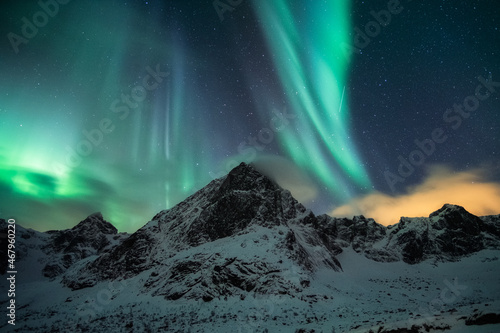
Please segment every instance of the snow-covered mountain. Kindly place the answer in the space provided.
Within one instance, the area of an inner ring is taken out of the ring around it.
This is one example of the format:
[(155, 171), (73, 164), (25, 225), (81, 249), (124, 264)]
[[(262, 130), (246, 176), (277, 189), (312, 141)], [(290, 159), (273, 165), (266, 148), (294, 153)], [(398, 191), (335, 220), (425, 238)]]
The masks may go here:
[[(19, 332), (326, 332), (429, 332), (448, 329), (454, 332), (498, 332), (500, 320), (500, 216), (476, 217), (461, 207), (447, 204), (427, 217), (412, 218), (402, 217), (398, 224), (386, 227), (360, 215), (350, 219), (315, 215), (294, 199), (288, 191), (283, 189), (249, 165), (241, 164), (224, 177), (213, 181), (204, 188), (169, 210), (162, 211), (133, 234), (120, 233), (97, 212), (69, 230), (40, 232), (16, 226), (17, 273), (16, 326), (0, 321), (0, 329)], [(0, 254), (7, 248), (6, 238), (0, 238)], [(0, 232), (6, 233), (7, 222), (0, 219)], [(0, 263), (1, 274), (6, 275), (7, 260)], [(4, 309), (9, 299), (0, 295), (0, 304)], [(483, 320), (489, 324), (477, 327)]]

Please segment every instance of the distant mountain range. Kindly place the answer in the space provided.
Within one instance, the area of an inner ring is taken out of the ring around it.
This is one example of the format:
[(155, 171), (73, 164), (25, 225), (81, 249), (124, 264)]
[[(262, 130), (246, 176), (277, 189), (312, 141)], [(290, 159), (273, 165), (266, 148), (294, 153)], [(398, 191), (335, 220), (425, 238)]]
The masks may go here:
[[(472, 329), (485, 321), (484, 332), (500, 332), (500, 298), (500, 215), (477, 217), (459, 206), (447, 204), (427, 217), (410, 218), (402, 217), (399, 223), (387, 227), (361, 215), (352, 219), (315, 215), (292, 197), (290, 193), (250, 166), (242, 163), (223, 178), (217, 179), (173, 208), (160, 213), (133, 234), (121, 233), (99, 213), (92, 214), (73, 228), (66, 230), (41, 232), (16, 226), (17, 299), (16, 326), (0, 321), (0, 329), (21, 332), (356, 332), (427, 332), (449, 330), (453, 332), (477, 332)], [(0, 238), (0, 251), (6, 259), (7, 239)], [(8, 270), (7, 259), (0, 261), (0, 272), (5, 276)], [(3, 291), (0, 299), (2, 308), (8, 305), (7, 295)], [(0, 219), (0, 232), (6, 233), (7, 222)]]

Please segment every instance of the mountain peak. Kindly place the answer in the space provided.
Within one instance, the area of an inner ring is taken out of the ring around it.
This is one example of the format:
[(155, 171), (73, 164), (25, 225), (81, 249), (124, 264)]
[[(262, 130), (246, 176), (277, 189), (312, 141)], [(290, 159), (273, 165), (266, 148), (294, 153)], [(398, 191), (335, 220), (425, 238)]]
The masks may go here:
[(242, 162), (242, 163), (230, 171), (220, 186), (221, 193), (225, 193), (233, 191), (247, 191), (254, 190), (263, 191), (272, 189), (273, 190), (280, 188), (277, 184), (267, 177), (262, 174), (251, 165)]
[(71, 229), (55, 231), (50, 232), (51, 237), (49, 242), (44, 247), (44, 251), (53, 255), (53, 260), (46, 264), (42, 271), (44, 276), (50, 278), (54, 278), (61, 274), (70, 266), (77, 261), (90, 256), (100, 254), (102, 250), (111, 245), (112, 239), (117, 235), (117, 229), (110, 223), (105, 221), (100, 211), (90, 215)]
[(430, 220), (438, 227), (442, 229), (446, 228), (454, 230), (459, 229), (470, 234), (477, 235), (484, 229), (484, 222), (478, 217), (472, 214), (462, 207), (463, 206), (449, 204), (445, 204), (442, 208), (434, 212), (429, 215)]
[(429, 215), (430, 218), (434, 216), (445, 215), (454, 212), (459, 213), (460, 215), (467, 214), (471, 214), (467, 211), (466, 211), (464, 207), (458, 205), (446, 203), (439, 209), (433, 212)]
[(74, 227), (71, 230), (75, 231), (97, 233), (97, 232), (105, 234), (116, 234), (117, 230), (112, 224), (104, 220), (103, 216), (101, 212), (95, 212), (87, 217)]
[(229, 174), (234, 173), (239, 173), (248, 172), (254, 170), (254, 169), (251, 165), (244, 162), (241, 162), (241, 163), (230, 171)]
[(87, 217), (94, 217), (98, 219), (103, 220), (103, 216), (101, 212), (96, 212), (91, 214)]

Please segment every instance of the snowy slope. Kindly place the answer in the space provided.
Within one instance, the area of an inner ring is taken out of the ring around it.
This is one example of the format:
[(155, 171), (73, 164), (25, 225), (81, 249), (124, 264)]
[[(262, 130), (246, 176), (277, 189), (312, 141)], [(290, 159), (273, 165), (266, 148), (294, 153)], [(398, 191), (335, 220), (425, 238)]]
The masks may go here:
[[(288, 267), (280, 272), (282, 279), (289, 282), (288, 289), (293, 286), (293, 295), (274, 293), (265, 294), (252, 293), (216, 298), (209, 302), (199, 299), (188, 299), (168, 300), (142, 290), (143, 283), (149, 278), (149, 274), (142, 274), (124, 281), (102, 282), (91, 288), (71, 291), (54, 282), (34, 282), (25, 284), (26, 288), (18, 300), (29, 306), (19, 311), (19, 317), (23, 319), (17, 332), (24, 332), (28, 327), (35, 332), (47, 332), (57, 328), (64, 332), (92, 331), (101, 332), (141, 332), (145, 331), (188, 332), (266, 332), (294, 332), (299, 329), (313, 329), (317, 332), (367, 332), (371, 329), (376, 333), (381, 329), (410, 328), (414, 325), (440, 327), (451, 327), (450, 332), (498, 332), (500, 325), (465, 326), (465, 320), (477, 313), (500, 313), (500, 287), (498, 269), (498, 251), (483, 251), (456, 262), (443, 263), (438, 266), (428, 262), (411, 265), (401, 262), (385, 263), (372, 261), (350, 249), (338, 256), (345, 263), (343, 272), (323, 269), (311, 274), (305, 274), (295, 266)], [(310, 281), (309, 287), (303, 287), (301, 281)], [(456, 286), (456, 293), (449, 286)], [(30, 294), (29, 302), (24, 298)]]
[[(12, 326), (0, 321), (0, 330), (23, 332), (235, 332), (416, 332), (448, 330), (452, 332), (499, 332), (500, 324), (466, 326), (466, 322), (497, 321), (496, 314), (500, 314), (500, 216), (476, 217), (460, 206), (446, 205), (426, 218), (402, 218), (398, 224), (388, 227), (381, 226), (371, 219), (360, 216), (351, 219), (316, 216), (295, 200), (290, 194), (250, 166), (242, 164), (171, 209), (161, 212), (134, 234), (121, 234), (98, 213), (90, 216), (72, 229), (42, 233), (17, 226), (18, 262), (17, 325)], [(5, 307), (7, 298), (0, 297), (0, 306)], [(0, 231), (7, 227), (0, 221)]]

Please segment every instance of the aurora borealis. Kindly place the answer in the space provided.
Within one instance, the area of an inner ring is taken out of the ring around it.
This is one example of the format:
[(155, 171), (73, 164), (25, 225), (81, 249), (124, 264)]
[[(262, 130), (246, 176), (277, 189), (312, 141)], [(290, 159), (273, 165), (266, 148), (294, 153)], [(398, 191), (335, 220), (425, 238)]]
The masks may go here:
[[(380, 201), (369, 199), (383, 195), (384, 204), (413, 193), (421, 184), (442, 186), (433, 171), (438, 169), (441, 180), (488, 184), (488, 201), (477, 212), (500, 214), (500, 161), (499, 157), (500, 87), (490, 82), (500, 82), (500, 9), (492, 2), (458, 4), (451, 1), (284, 1), (235, 0), (229, 1), (43, 1), (3, 2), (0, 6), (1, 53), (0, 68), (0, 217), (15, 217), (21, 225), (39, 230), (68, 228), (97, 210), (121, 231), (134, 231), (162, 209), (168, 209), (242, 161), (256, 163), (316, 213), (331, 212), (368, 215)], [(387, 182), (387, 171), (397, 175), (400, 157), (407, 160), (417, 148), (415, 141), (429, 140), (437, 127), (448, 137), (414, 166), (412, 173), (392, 187)], [(490, 94), (455, 128), (458, 120), (447, 122), (443, 115), (458, 117), (460, 113), (445, 113), (474, 93), (480, 77), (491, 83), (479, 91)], [(445, 202), (435, 202), (436, 210)], [(427, 215), (432, 209), (422, 206)]]
[[(368, 187), (372, 185), (353, 144), (348, 138), (349, 133), (348, 116), (348, 107), (342, 105), (344, 96), (349, 57), (342, 52), (342, 46), (349, 42), (349, 1), (332, 1), (320, 4), (311, 2), (310, 7), (304, 11), (304, 24), (296, 24), (291, 6), (285, 1), (262, 2), (257, 8), (270, 49), (275, 55), (275, 63), (282, 87), (292, 108), (300, 113), (301, 121), (296, 132), (284, 131), (281, 140), (287, 153), (300, 167), (309, 169), (329, 188), (345, 200), (348, 194), (338, 190), (350, 188), (344, 181), (346, 174), (358, 185)], [(334, 165), (327, 162), (334, 160)]]

